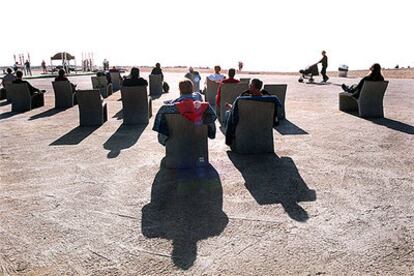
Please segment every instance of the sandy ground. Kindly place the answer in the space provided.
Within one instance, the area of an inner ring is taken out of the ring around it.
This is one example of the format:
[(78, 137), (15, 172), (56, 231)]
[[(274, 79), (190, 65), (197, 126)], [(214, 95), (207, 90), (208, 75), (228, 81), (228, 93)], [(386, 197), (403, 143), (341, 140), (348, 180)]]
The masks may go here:
[[(147, 127), (124, 127), (119, 117), (122, 106), (119, 91), (107, 99), (109, 121), (99, 128), (79, 128), (78, 108), (54, 110), (54, 98), (49, 79), (32, 80), (32, 84), (48, 90), (45, 106), (22, 114), (10, 113), (10, 105), (0, 103), (0, 274), (47, 275), (351, 275), (414, 275), (414, 80), (391, 80), (384, 101), (386, 119), (368, 120), (338, 111), (338, 94), (341, 82), (352, 83), (356, 80), (331, 78), (331, 85), (298, 84), (296, 76), (262, 75), (264, 83), (288, 83), (286, 108), (287, 118), (274, 132), (275, 155), (243, 156), (231, 153), (225, 144), (223, 134), (218, 131), (216, 140), (209, 140), (210, 167), (194, 171), (178, 171), (159, 168), (166, 151), (157, 143), (156, 134), (152, 129), (153, 117)], [(170, 73), (165, 75), (173, 90), (154, 102), (153, 111), (157, 111), (163, 100), (175, 98), (177, 83), (182, 74)], [(91, 88), (90, 77), (74, 77), (73, 81), (83, 88)]]

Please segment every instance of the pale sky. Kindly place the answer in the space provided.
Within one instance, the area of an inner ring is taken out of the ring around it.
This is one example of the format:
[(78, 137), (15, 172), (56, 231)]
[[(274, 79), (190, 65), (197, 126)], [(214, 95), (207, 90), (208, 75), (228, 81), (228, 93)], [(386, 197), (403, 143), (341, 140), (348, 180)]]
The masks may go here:
[(162, 65), (209, 66), (220, 64), (225, 68), (237, 66), (239, 59), (245, 63), (245, 70), (296, 71), (319, 60), (321, 50), (326, 50), (329, 58), (329, 70), (336, 70), (339, 64), (347, 64), (352, 69), (368, 68), (373, 62), (379, 62), (383, 67), (414, 66), (414, 5), (412, 0), (289, 0), (282, 1), (270, 0), (166, 0), (150, 1), (128, 0), (75, 0), (69, 1), (47, 0), (6, 1), (1, 2), (2, 39), (0, 45), (0, 65), (13, 65), (13, 53), (30, 53), (33, 65), (38, 65), (44, 58), (48, 64), (51, 57), (55, 52), (66, 51), (76, 56), (79, 65), (82, 52), (93, 52), (97, 64), (101, 65), (104, 58), (108, 59), (111, 65), (151, 65), (160, 61)]

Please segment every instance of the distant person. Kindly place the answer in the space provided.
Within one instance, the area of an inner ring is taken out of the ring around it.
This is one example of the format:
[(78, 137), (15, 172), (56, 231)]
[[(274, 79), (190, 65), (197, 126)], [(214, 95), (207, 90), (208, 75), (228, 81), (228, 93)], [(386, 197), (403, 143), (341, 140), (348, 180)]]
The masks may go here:
[(199, 73), (199, 72), (194, 70), (193, 67), (189, 67), (189, 72), (185, 74), (185, 76), (184, 77), (192, 81), (194, 86), (194, 91), (192, 92), (199, 92), (200, 90), (200, 85), (201, 77)]
[(218, 87), (216, 99), (216, 106), (220, 107), (220, 101), (221, 95), (222, 85), (228, 83), (237, 83), (241, 82), (239, 80), (234, 78), (236, 73), (236, 71), (234, 68), (230, 68), (228, 72), (228, 78), (225, 79), (221, 81)]
[(239, 61), (238, 64), (239, 71), (242, 71), (244, 65), (243, 62)]
[(108, 71), (111, 72), (120, 72), (119, 69), (116, 68), (116, 66), (114, 66)]
[(55, 78), (55, 82), (64, 81), (68, 81), (70, 84), (72, 88), (72, 92), (76, 92), (76, 85), (70, 82), (66, 76), (66, 73), (64, 69), (59, 69), (58, 74), (59, 75)]
[(23, 80), (23, 72), (20, 70), (19, 69), (16, 73), (16, 80), (15, 80), (11, 83), (16, 84), (27, 84), (29, 91), (31, 95), (41, 94), (45, 92), (45, 90), (41, 90), (32, 86), (29, 82)]
[(6, 88), (6, 84), (12, 83), (12, 82), (16, 80), (16, 76), (13, 74), (13, 70), (11, 68), (7, 68), (6, 71), (6, 75), (3, 76), (2, 83), (3, 88), (1, 88), (0, 92), (2, 96), (1, 98), (5, 98), (7, 94)]
[(220, 74), (221, 68), (219, 65), (216, 65), (214, 68), (214, 74), (209, 75), (208, 78), (209, 79), (212, 81), (219, 82), (226, 78), (225, 77), (224, 75)]
[(42, 71), (43, 73), (47, 73), (47, 70), (46, 63), (43, 59), (41, 63)]
[(109, 72), (99, 71), (96, 73), (97, 78), (98, 77), (106, 77), (107, 81), (108, 84), (112, 83), (111, 77)]
[(209, 138), (214, 139), (216, 134), (215, 120), (217, 118), (214, 111), (209, 104), (205, 102), (201, 102), (193, 91), (193, 83), (189, 80), (184, 80), (179, 83), (180, 97), (177, 99), (162, 106), (157, 113), (154, 123), (153, 130), (158, 132), (158, 140), (160, 144), (165, 145), (169, 135), (168, 125), (166, 119), (166, 114), (181, 114), (183, 117), (197, 125), (207, 125)]
[(16, 73), (19, 68), (19, 64), (20, 63), (16, 62), (15, 63), (13, 66), (14, 73), (15, 71)]
[(161, 81), (163, 82), (162, 87), (164, 92), (167, 93), (169, 92), (169, 87), (168, 83), (164, 81), (164, 76), (161, 67), (160, 63), (156, 63), (155, 67), (152, 69), (151, 74), (152, 75), (161, 75)]
[(226, 128), (226, 144), (231, 145), (234, 140), (236, 127), (238, 123), (239, 118), (238, 111), (238, 102), (243, 99), (251, 100), (255, 101), (264, 102), (269, 102), (274, 104), (274, 117), (273, 119), (274, 125), (278, 124), (277, 112), (277, 108), (281, 108), (281, 104), (279, 100), (276, 96), (270, 95), (264, 90), (262, 90), (263, 82), (258, 79), (253, 79), (250, 84), (249, 89), (241, 94), (234, 102), (234, 104), (226, 103), (226, 107), (231, 110), (227, 111), (225, 115), (227, 125)]
[(26, 74), (32, 76), (31, 68), (31, 64), (29, 60), (26, 60), (25, 64), (24, 64), (26, 72)]
[(134, 66), (131, 70), (130, 75), (129, 77), (123, 80), (122, 86), (128, 87), (139, 86), (148, 86), (148, 81), (140, 77), (140, 73), (139, 68), (135, 67)]
[(384, 77), (382, 76), (380, 64), (376, 63), (370, 67), (370, 73), (361, 80), (357, 85), (353, 85), (349, 86), (342, 84), (342, 89), (346, 92), (351, 93), (354, 98), (358, 99), (362, 88), (365, 81), (384, 81)]
[(327, 82), (329, 79), (329, 78), (326, 73), (327, 72), (328, 62), (328, 58), (326, 54), (326, 51), (322, 51), (322, 59), (317, 63), (319, 64), (320, 62), (322, 66), (321, 73), (321, 74), (323, 78), (323, 82)]

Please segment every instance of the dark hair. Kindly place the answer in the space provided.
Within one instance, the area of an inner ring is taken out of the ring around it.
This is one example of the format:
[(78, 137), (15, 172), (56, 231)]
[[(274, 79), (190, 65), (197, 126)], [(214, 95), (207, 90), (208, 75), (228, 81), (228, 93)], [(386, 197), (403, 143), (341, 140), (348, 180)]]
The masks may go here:
[(64, 69), (60, 68), (62, 69), (59, 69), (58, 74), (60, 77), (63, 77), (65, 74), (66, 73)]
[(215, 65), (217, 66), (214, 66), (214, 70), (218, 69), (216, 70), (221, 71), (221, 67), (219, 65)]
[(161, 67), (160, 63), (156, 63), (155, 67), (156, 66), (157, 67)]
[(378, 78), (382, 78), (381, 69), (381, 68), (380, 64), (376, 63), (371, 66), (371, 71), (370, 76), (371, 76), (376, 79)]
[(252, 79), (251, 83), (253, 84), (256, 89), (261, 90), (263, 85), (263, 82), (261, 80), (254, 78), (256, 79)]
[(23, 76), (23, 72), (21, 70), (17, 70), (16, 73), (16, 77), (18, 78), (22, 78)]
[(13, 72), (11, 68), (9, 67), (6, 69), (7, 73), (11, 74)]
[(230, 68), (228, 72), (228, 74), (230, 78), (234, 78), (235, 74), (236, 74), (236, 70), (234, 68)]
[(135, 67), (132, 67), (130, 72), (131, 78), (138, 78), (140, 73), (139, 68)]

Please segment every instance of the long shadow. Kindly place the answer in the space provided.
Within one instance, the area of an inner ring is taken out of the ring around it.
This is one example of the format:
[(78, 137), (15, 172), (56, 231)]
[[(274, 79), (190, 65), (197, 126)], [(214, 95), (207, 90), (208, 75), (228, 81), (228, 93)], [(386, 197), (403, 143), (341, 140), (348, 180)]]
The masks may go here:
[(100, 126), (92, 127), (82, 127), (78, 126), (67, 133), (50, 144), (49, 146), (70, 145), (76, 145), (83, 141), (85, 139), (96, 130)]
[(391, 129), (409, 134), (413, 135), (414, 133), (414, 126), (398, 121), (386, 118), (367, 118), (359, 117), (359, 116), (358, 112), (344, 112), (346, 113), (353, 116), (363, 119), (367, 120), (378, 125), (384, 126)]
[(285, 119), (280, 121), (279, 125), (274, 128), (282, 135), (306, 135), (309, 133), (304, 130), (288, 120), (289, 119)]
[(34, 115), (29, 118), (29, 120), (34, 120), (47, 117), (50, 117), (54, 115), (64, 111), (68, 109), (57, 109), (53, 108), (51, 109), (50, 109), (41, 113)]
[(1, 113), (0, 116), (0, 120), (7, 119), (14, 116), (18, 114), (21, 114), (16, 112), (10, 111), (9, 112)]
[(251, 155), (244, 155), (228, 152), (228, 156), (235, 166), (241, 173), (245, 181), (245, 185), (251, 194), (260, 205), (275, 204), (280, 203), (290, 218), (300, 222), (308, 221), (309, 215), (298, 203), (302, 201), (316, 201), (316, 192), (308, 188), (306, 184), (300, 175), (296, 166), (291, 158), (287, 157), (280, 158), (275, 154)]
[(11, 104), (11, 103), (5, 100), (6, 101), (0, 102), (0, 106), (4, 106), (10, 104)]
[(108, 158), (115, 158), (119, 155), (122, 150), (132, 147), (136, 143), (143, 132), (148, 125), (133, 125), (129, 126), (125, 125), (121, 125), (116, 131), (103, 145), (104, 149), (109, 150), (109, 152), (107, 155)]
[(143, 235), (148, 238), (162, 238), (172, 241), (173, 249), (171, 255), (173, 263), (178, 267), (184, 270), (189, 269), (194, 263), (197, 257), (197, 242), (214, 236), (218, 236), (224, 230), (228, 223), (228, 218), (222, 209), (223, 202), (222, 193), (222, 185), (217, 171), (210, 164), (208, 167), (191, 170), (178, 170), (161, 168), (154, 180), (152, 185), (151, 202), (143, 207), (142, 212), (142, 223), (141, 227)]
[(116, 118), (118, 120), (122, 120), (123, 118), (123, 114), (122, 110), (118, 111), (112, 118)]

